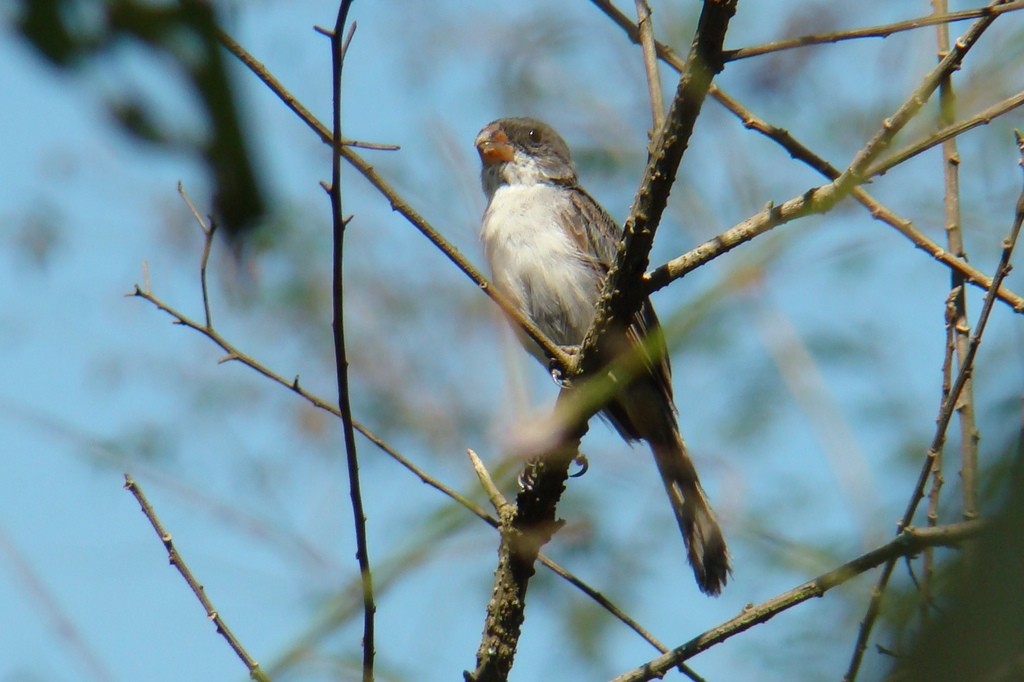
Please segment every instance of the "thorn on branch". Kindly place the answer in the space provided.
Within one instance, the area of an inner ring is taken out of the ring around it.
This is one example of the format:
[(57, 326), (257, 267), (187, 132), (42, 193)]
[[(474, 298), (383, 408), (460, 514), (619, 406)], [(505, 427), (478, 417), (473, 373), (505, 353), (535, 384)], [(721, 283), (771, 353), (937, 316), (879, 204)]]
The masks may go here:
[(342, 44), (341, 51), (341, 60), (344, 61), (347, 54), (348, 49), (350, 45), (357, 27), (357, 22), (353, 21)]
[(342, 143), (345, 146), (371, 150), (386, 151), (396, 151), (401, 149), (400, 145), (387, 143), (377, 143), (358, 140), (343, 140)]
[(467, 449), (467, 454), (478, 478), (490, 501), (499, 515), (499, 517), (503, 517), (503, 513), (510, 509), (510, 504), (497, 487), (483, 463), (475, 452), (471, 449)]

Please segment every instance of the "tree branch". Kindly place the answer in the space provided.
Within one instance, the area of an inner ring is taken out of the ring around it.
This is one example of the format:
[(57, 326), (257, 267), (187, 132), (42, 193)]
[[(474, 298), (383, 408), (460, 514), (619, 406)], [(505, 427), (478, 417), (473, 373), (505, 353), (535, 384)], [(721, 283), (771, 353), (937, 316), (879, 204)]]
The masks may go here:
[[(945, 434), (965, 384), (969, 381), (973, 368), (974, 360), (996, 298), (995, 293), (1010, 269), (1010, 260), (1024, 220), (1024, 189), (1017, 200), (1014, 220), (1008, 237), (1004, 239), (1000, 260), (965, 355), (949, 394), (942, 402), (936, 422), (937, 426), (910, 499), (898, 527), (905, 528), (911, 523), (918, 505), (923, 497), (927, 480), (935, 459), (945, 440)], [(893, 560), (887, 562), (875, 586), (868, 609), (862, 622), (844, 682), (852, 682), (856, 677), (870, 634), (879, 612), (882, 598), (895, 564)], [(1024, 165), (1024, 140), (1017, 131), (1016, 140), (1021, 153), (1021, 164)]]
[(651, 144), (656, 133), (662, 128), (665, 116), (664, 102), (653, 31), (652, 13), (648, 0), (635, 0), (637, 16), (637, 23), (645, 70), (648, 84), (649, 100), (652, 115)]
[[(564, 350), (554, 343), (531, 321), (494, 288), (478, 269), (474, 267), (464, 255), (406, 201), (376, 170), (372, 165), (352, 150), (354, 145), (343, 143), (338, 153), (371, 183), (389, 202), (393, 210), (399, 213), (431, 242), (501, 308), (503, 312), (552, 358), (562, 371), (567, 371), (571, 364), (571, 360)], [(333, 134), (268, 71), (261, 63), (225, 32), (218, 30), (217, 37), (221, 44), (248, 68), (326, 144), (333, 145)]]
[(337, 386), (341, 419), (343, 428), (349, 488), (356, 542), (356, 558), (359, 567), (363, 601), (362, 682), (372, 682), (374, 676), (375, 638), (375, 607), (372, 573), (369, 556), (365, 516), (359, 474), (359, 467), (349, 390), (348, 367), (344, 329), (344, 288), (343, 265), (345, 230), (348, 222), (343, 215), (341, 166), (342, 134), (342, 76), (346, 51), (356, 25), (351, 26), (348, 36), (344, 35), (352, 0), (340, 0), (333, 31), (329, 32), (332, 68), (332, 171), (329, 191), (331, 210), (332, 236), (332, 283), (333, 335)]
[(676, 93), (662, 127), (653, 140), (654, 153), (650, 155), (636, 196), (625, 224), (618, 255), (607, 276), (594, 321), (581, 346), (581, 369), (592, 371), (596, 369), (598, 340), (611, 328), (633, 318), (647, 293), (639, 284), (644, 276), (655, 233), (666, 205), (682, 158), (714, 76), (724, 67), (722, 52), (725, 35), (729, 22), (736, 10), (736, 0), (705, 0), (688, 56), (682, 67)]
[[(913, 224), (884, 206), (861, 187), (851, 189), (851, 196), (867, 208), (874, 218), (890, 225), (906, 237), (916, 246), (944, 265), (959, 272), (968, 283), (985, 290), (991, 285), (991, 278), (970, 264), (952, 255), (944, 248), (914, 228)], [(708, 94), (740, 119), (746, 127), (761, 133), (781, 146), (794, 158), (803, 162), (830, 180), (838, 178), (841, 171), (793, 137), (787, 130), (763, 121), (713, 83)], [(743, 239), (742, 233), (729, 234), (732, 230), (657, 268), (645, 275), (649, 293), (656, 291), (709, 260), (728, 250), (719, 251), (718, 241), (734, 246), (737, 238)], [(637, 26), (608, 0), (590, 0), (626, 33), (633, 43), (640, 44)], [(683, 59), (669, 47), (659, 42), (654, 42), (658, 56), (678, 72), (683, 69)], [(1004, 287), (998, 290), (999, 298), (1009, 304), (1017, 313), (1024, 313), (1024, 298)], [(887, 162), (883, 160), (868, 170), (873, 174)], [(971, 127), (985, 123), (981, 113)], [(895, 154), (903, 154), (908, 148)], [(999, 112), (1005, 113), (1010, 107)]]
[[(342, 414), (339, 408), (305, 389), (300, 383), (299, 377), (288, 379), (270, 369), (251, 356), (245, 353), (225, 338), (209, 323), (205, 324), (195, 321), (172, 307), (155, 295), (148, 287), (144, 288), (137, 285), (131, 295), (144, 299), (161, 311), (169, 315), (175, 323), (198, 332), (206, 337), (227, 354), (220, 362), (237, 361), (275, 383), (293, 392), (313, 406), (339, 418)], [(448, 497), (494, 528), (499, 529), (499, 521), (471, 500), (433, 477), (395, 449), (360, 422), (353, 418), (353, 427), (377, 447), (424, 483)], [(663, 652), (667, 650), (665, 646), (606, 597), (553, 560), (541, 553), (537, 556), (540, 563), (575, 587), (648, 642), (656, 649)], [(213, 239), (213, 223), (208, 224), (196, 215), (205, 238), (203, 252), (205, 258), (209, 254)], [(699, 676), (691, 670), (685, 669), (685, 673), (695, 680), (700, 680)]]
[(1021, 91), (957, 123), (953, 123), (953, 118), (942, 117), (940, 121), (943, 127), (919, 140), (904, 147), (870, 166), (866, 174), (870, 176), (882, 175), (892, 168), (917, 155), (940, 144), (944, 145), (963, 133), (980, 126), (989, 124), (996, 118), (1017, 108), (1024, 104), (1024, 91)]
[(984, 17), (991, 17), (1008, 12), (1024, 9), (1024, 2), (1011, 2), (998, 7), (991, 6), (948, 13), (938, 12), (913, 19), (869, 27), (803, 36), (740, 49), (726, 51), (726, 61), (733, 61), (795, 48), (873, 37), (884, 38), (897, 33), (935, 25), (941, 25)]
[[(298, 376), (290, 380), (271, 370), (251, 356), (243, 352), (213, 328), (205, 326), (173, 308), (150, 291), (137, 286), (130, 295), (146, 300), (159, 310), (173, 318), (175, 323), (201, 333), (227, 354), (222, 361), (237, 361), (275, 383), (293, 392), (313, 406), (339, 418), (341, 414), (339, 408), (307, 390), (301, 385)], [(474, 502), (429, 474), (395, 449), (358, 420), (353, 419), (353, 427), (377, 447), (424, 483), (445, 495), (494, 528), (498, 528), (500, 522)], [(591, 587), (553, 560), (541, 553), (538, 559), (544, 566), (570, 583), (660, 651), (666, 650), (665, 646), (598, 591)]]
[[(960, 433), (961, 475), (963, 490), (963, 520), (972, 520), (978, 517), (978, 442), (980, 435), (976, 424), (973, 382), (969, 377), (965, 383), (956, 409), (959, 417)], [(959, 155), (956, 138), (950, 137), (942, 142), (942, 163), (944, 182), (945, 229), (949, 251), (961, 259), (967, 260), (961, 225)], [(962, 366), (967, 356), (971, 330), (967, 314), (967, 301), (963, 278), (952, 271), (950, 285), (953, 307), (952, 328), (958, 366)], [(940, 83), (940, 102), (939, 122), (945, 127), (951, 126), (956, 116), (956, 100), (951, 74)], [(937, 30), (938, 53), (941, 58), (949, 49), (948, 25), (938, 25)], [(932, 0), (936, 14), (948, 11), (947, 0)], [(1024, 103), (1024, 91), (1017, 98)], [(937, 512), (937, 498), (934, 503)]]
[(980, 522), (974, 521), (923, 529), (907, 527), (893, 540), (859, 557), (758, 605), (745, 608), (741, 614), (704, 633), (667, 653), (631, 671), (614, 678), (611, 682), (642, 682), (661, 677), (679, 664), (708, 649), (809, 599), (823, 596), (826, 592), (883, 563), (920, 552), (923, 548), (938, 546), (955, 546), (975, 536), (986, 527)]
[(269, 682), (269, 677), (261, 671), (259, 664), (248, 653), (226, 624), (220, 614), (215, 608), (205, 591), (175, 547), (170, 533), (166, 531), (145, 495), (134, 479), (126, 472), (124, 487), (135, 497), (147, 519), (162, 542), (168, 554), (169, 562), (177, 569), (205, 610), (208, 618), (214, 623), (217, 631), (223, 637), (249, 670), (251, 679), (261, 682)]

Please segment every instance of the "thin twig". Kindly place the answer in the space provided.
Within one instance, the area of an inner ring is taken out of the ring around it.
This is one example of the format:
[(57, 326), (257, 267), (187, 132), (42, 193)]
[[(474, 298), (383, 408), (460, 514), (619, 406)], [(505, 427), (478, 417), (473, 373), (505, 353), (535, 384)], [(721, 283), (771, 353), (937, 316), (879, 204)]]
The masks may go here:
[(1007, 12), (1024, 9), (1024, 2), (1013, 2), (997, 7), (991, 6), (949, 13), (935, 13), (918, 18), (869, 27), (810, 35), (777, 41), (761, 45), (726, 51), (726, 61), (732, 61), (802, 47), (858, 39), (875, 37), (884, 38), (896, 33), (926, 27), (932, 25), (938, 25), (997, 15)]
[[(944, 265), (961, 273), (967, 282), (986, 291), (991, 283), (991, 278), (970, 264), (956, 257), (915, 228), (911, 222), (899, 216), (876, 200), (861, 187), (855, 187), (851, 192), (852, 197), (867, 208), (873, 217), (894, 227), (917, 247)], [(840, 171), (796, 139), (785, 129), (765, 122), (713, 83), (708, 94), (740, 119), (745, 126), (764, 135), (781, 146), (794, 158), (801, 161), (832, 181), (839, 176)], [(738, 235), (727, 233), (657, 268), (645, 275), (649, 293), (656, 291), (708, 260), (720, 254), (716, 242), (720, 240), (725, 244), (731, 244)], [(634, 43), (639, 43), (637, 26), (608, 0), (590, 0), (623, 30)], [(659, 57), (678, 72), (683, 68), (683, 59), (666, 45), (656, 41), (655, 46)], [(1024, 313), (1024, 298), (1003, 286), (998, 292), (999, 298), (1009, 304), (1017, 313)]]
[(345, 146), (370, 150), (395, 151), (402, 149), (399, 145), (387, 143), (379, 143), (364, 141), (349, 139), (343, 139), (342, 144)]
[(204, 243), (200, 263), (200, 282), (206, 326), (212, 326), (212, 322), (207, 281), (207, 268), (217, 224), (212, 214), (209, 218), (208, 222), (203, 220), (197, 209), (184, 189), (183, 184), (179, 180), (178, 185), (179, 194), (189, 208), (204, 235)]
[[(938, 244), (916, 229), (910, 221), (897, 215), (872, 196), (862, 187), (855, 187), (850, 196), (868, 209), (872, 217), (889, 225), (906, 237), (917, 247), (959, 275), (967, 282), (986, 291), (991, 285), (991, 278), (969, 263)], [(723, 91), (713, 86), (711, 95), (721, 104), (743, 121), (745, 126), (761, 133), (784, 147), (792, 157), (798, 159), (830, 179), (838, 178), (840, 171), (797, 140), (787, 131), (760, 119)], [(999, 298), (1007, 303), (1018, 313), (1024, 313), (1024, 298), (1002, 286), (998, 292)], [(658, 268), (647, 276), (652, 289), (664, 286), (670, 282), (667, 265)], [(963, 123), (984, 121), (985, 116), (992, 115), (996, 107), (992, 107)], [(872, 166), (867, 173), (885, 172), (888, 158)], [(931, 146), (942, 141), (935, 136), (927, 138)], [(997, 104), (1004, 114), (1010, 107), (1004, 109)], [(680, 258), (686, 259), (689, 253)], [(680, 271), (678, 277), (686, 272)]]
[(469, 458), (480, 483), (499, 516), (511, 506), (508, 501), (500, 491), (491, 477), (485, 466), (476, 453), (471, 449), (467, 449), (467, 454)]
[[(1024, 189), (1016, 203), (1014, 221), (1009, 236), (1004, 239), (999, 263), (986, 296), (965, 356), (949, 394), (942, 402), (936, 422), (937, 426), (907, 507), (897, 527), (904, 528), (909, 525), (924, 494), (924, 490), (936, 456), (945, 441), (945, 434), (963, 389), (973, 370), (974, 360), (995, 301), (995, 291), (1010, 271), (1010, 260), (1024, 220)], [(853, 682), (857, 675), (870, 634), (879, 613), (881, 600), (895, 565), (895, 561), (889, 561), (885, 565), (872, 592), (871, 600), (858, 632), (858, 636), (844, 682)], [(1021, 150), (1021, 163), (1024, 164), (1024, 141), (1017, 131), (1017, 143)]]
[(942, 128), (892, 153), (869, 167), (867, 174), (871, 176), (882, 175), (892, 168), (917, 155), (940, 144), (945, 144), (967, 131), (991, 123), (994, 119), (1019, 107), (1024, 103), (1024, 91), (1021, 91), (957, 123), (953, 123), (953, 118), (943, 116), (940, 121)]
[[(954, 358), (956, 350), (954, 324), (957, 317), (955, 301), (959, 293), (954, 290), (948, 294), (945, 305), (945, 328), (946, 334), (942, 367), (941, 401), (946, 402), (952, 387)], [(930, 475), (932, 483), (928, 496), (928, 505), (926, 513), (926, 521), (929, 528), (938, 525), (939, 500), (944, 480), (942, 469), (943, 459), (943, 449), (936, 452), (931, 465)], [(923, 618), (928, 616), (931, 599), (931, 587), (933, 576), (933, 553), (930, 548), (923, 551), (923, 574), (919, 585), (921, 612)]]
[(126, 472), (124, 488), (133, 494), (140, 506), (142, 511), (161, 540), (168, 554), (169, 561), (180, 573), (205, 610), (208, 618), (214, 623), (218, 633), (222, 635), (249, 670), (251, 679), (261, 682), (269, 682), (269, 677), (261, 671), (259, 664), (252, 658), (227, 626), (207, 595), (202, 585), (198, 582), (174, 545), (171, 534), (165, 530), (148, 500), (135, 480)]
[(887, 561), (914, 554), (926, 547), (939, 546), (956, 546), (982, 532), (986, 526), (982, 521), (971, 521), (924, 529), (907, 527), (891, 541), (813, 579), (756, 606), (748, 606), (738, 615), (663, 655), (633, 670), (614, 678), (611, 682), (642, 682), (661, 677), (678, 664), (756, 625), (767, 621), (782, 612), (812, 598), (821, 597), (829, 590)]
[[(950, 271), (951, 291), (947, 297), (945, 311), (946, 345), (942, 368), (942, 401), (946, 399), (951, 386), (954, 354), (958, 354), (957, 363), (962, 362), (963, 355), (969, 335), (966, 317), (966, 293), (961, 278), (955, 271)], [(955, 137), (942, 142), (945, 224), (948, 249), (959, 257), (965, 258), (960, 227), (960, 206), (957, 144)], [(933, 461), (930, 472), (932, 484), (928, 496), (926, 519), (929, 526), (937, 525), (941, 490), (943, 482), (943, 450), (939, 449)], [(955, 98), (951, 74), (942, 80), (939, 90), (939, 125), (948, 126), (956, 119)], [(928, 617), (934, 566), (932, 549), (923, 551), (923, 572), (921, 581), (917, 585), (920, 595), (920, 610), (923, 619)], [(938, 56), (943, 58), (949, 49), (949, 33), (947, 24), (937, 24), (936, 29)], [(948, 12), (947, 0), (932, 0), (933, 15), (942, 15)], [(964, 388), (965, 398), (970, 401), (970, 384)], [(965, 341), (961, 348), (958, 342), (961, 338)]]
[(655, 134), (660, 130), (663, 124), (665, 115), (664, 102), (659, 71), (653, 29), (652, 12), (648, 0), (635, 0), (640, 41), (648, 87), (652, 118), (650, 141), (653, 144)]
[[(834, 182), (839, 189), (863, 183), (869, 177), (865, 174), (868, 168), (891, 144), (895, 136), (922, 108), (943, 80), (955, 70), (959, 69), (963, 59), (987, 29), (995, 20), (995, 15), (982, 17), (974, 22), (963, 35), (958, 38), (952, 48), (941, 59), (938, 65), (929, 72), (911, 94), (897, 109), (891, 116), (882, 121), (882, 125), (854, 157), (850, 164)], [(1005, 4), (1006, 0), (992, 0), (991, 6)]]
[[(978, 442), (980, 435), (976, 422), (973, 381), (968, 378), (961, 393), (957, 408), (960, 435), (961, 477), (963, 492), (963, 520), (971, 520), (978, 517)], [(951, 137), (942, 143), (944, 186), (945, 225), (948, 249), (959, 258), (967, 259), (962, 228), (959, 168), (960, 160), (955, 137)], [(958, 366), (962, 365), (967, 355), (971, 330), (967, 315), (967, 299), (962, 277), (951, 271), (950, 289), (954, 293), (952, 326)], [(950, 126), (956, 117), (956, 99), (951, 76), (947, 76), (940, 86), (940, 125)], [(948, 25), (938, 25), (937, 30), (939, 57), (943, 56), (949, 49)], [(936, 13), (948, 12), (947, 0), (932, 0)], [(1017, 97), (1024, 103), (1024, 91)]]
[(347, 37), (343, 37), (352, 0), (340, 0), (334, 30), (330, 34), (332, 65), (332, 176), (329, 194), (331, 207), (333, 252), (333, 334), (339, 407), (343, 426), (349, 487), (356, 541), (356, 556), (360, 571), (363, 603), (362, 674), (363, 682), (370, 682), (374, 679), (375, 633), (375, 606), (372, 573), (369, 556), (366, 528), (366, 520), (359, 477), (359, 468), (351, 406), (344, 328), (344, 281), (343, 272), (344, 238), (347, 223), (342, 210), (341, 143), (342, 78), (345, 52), (355, 28), (354, 23)]

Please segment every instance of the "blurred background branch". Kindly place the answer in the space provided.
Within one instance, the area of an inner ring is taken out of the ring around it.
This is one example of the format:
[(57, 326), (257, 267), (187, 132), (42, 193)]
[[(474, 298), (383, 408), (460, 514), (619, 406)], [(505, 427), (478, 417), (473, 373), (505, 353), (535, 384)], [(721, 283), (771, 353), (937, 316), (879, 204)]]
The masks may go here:
[[(330, 111), (330, 63), (311, 27), (334, 18), (338, 3), (51, 1), (12, 3), (0, 12), (0, 87), (16, 96), (6, 112), (0, 207), (0, 371), (7, 448), (0, 469), (9, 491), (0, 502), (5, 531), (100, 667), (125, 680), (237, 676), (238, 662), (187, 601), (118, 490), (120, 473), (130, 468), (194, 546), (189, 561), (274, 679), (354, 679), (362, 674), (360, 578), (351, 559), (354, 530), (337, 514), (346, 493), (332, 406), (294, 398), (332, 391), (330, 236), (319, 185), (330, 162), (329, 132), (310, 136), (308, 124)], [(930, 444), (947, 343), (945, 312), (953, 274), (971, 310), (979, 310), (996, 270), (1009, 206), (1020, 191), (1006, 137), (1018, 121), (1024, 33), (1017, 2), (938, 15), (996, 18), (953, 77), (958, 116), (930, 101), (871, 167), (901, 161), (850, 195), (827, 214), (791, 223), (694, 270), (693, 250), (762, 211), (841, 173), (827, 159), (849, 160), (935, 62), (935, 32), (900, 29), (940, 21), (893, 3), (740, 3), (727, 47), (755, 46), (762, 54), (729, 62), (708, 93), (725, 108), (703, 108), (650, 255), (655, 264), (677, 261), (672, 288), (665, 266), (648, 273), (671, 347), (682, 422), (743, 567), (720, 600), (703, 600), (690, 585), (653, 480), (609, 431), (595, 423), (582, 444), (591, 465), (559, 502), (563, 526), (540, 562), (572, 570), (574, 590), (544, 570), (530, 580), (531, 606), (514, 671), (524, 679), (605, 680), (736, 615), (863, 553), (866, 539), (888, 535)], [(346, 212), (359, 216), (347, 229), (346, 325), (353, 407), (371, 441), (407, 455), (401, 476), (373, 447), (359, 457), (375, 561), (377, 679), (453, 679), (479, 640), (479, 607), (489, 596), (496, 535), (464, 512), (488, 503), (460, 452), (474, 444), (503, 495), (512, 497), (521, 463), (512, 444), (551, 403), (550, 379), (522, 363), (489, 302), (464, 281), (480, 260), (476, 232), (482, 207), (471, 137), (488, 119), (517, 114), (539, 115), (567, 135), (587, 187), (621, 221), (646, 161), (652, 108), (643, 51), (593, 7), (618, 15), (611, 3), (504, 3), (481, 9), (443, 0), (424, 13), (391, 3), (356, 4), (361, 38), (351, 44), (346, 75)], [(906, 669), (919, 647), (942, 646), (946, 671), (1013, 680), (1012, 652), (993, 645), (1016, 632), (997, 595), (981, 595), (965, 612), (958, 575), (1011, 585), (1020, 568), (977, 543), (987, 574), (957, 568), (960, 552), (936, 548), (924, 598), (909, 571), (896, 569), (871, 637)], [(862, 577), (695, 660), (706, 679), (833, 679), (845, 665), (871, 585)], [(980, 515), (1001, 520), (1016, 444), (1022, 382), (1020, 274), (1005, 280), (973, 369)], [(17, 577), (0, 575), (0, 598), (19, 627), (0, 643), (0, 677), (77, 680), (84, 661), (38, 601), (24, 595)], [(287, 367), (284, 392), (194, 334), (167, 333), (158, 315), (118, 298), (142, 261), (154, 287), (203, 333), (204, 306), (217, 308), (217, 333), (239, 341), (262, 367)], [(653, 50), (673, 69), (693, 34), (698, 4), (651, 1)], [(211, 253), (206, 286), (194, 274), (204, 238), (172, 191), (180, 179), (233, 247)], [(964, 260), (950, 246), (940, 143), (955, 133)], [(299, 118), (222, 51), (223, 26), (308, 115)], [(941, 527), (961, 519), (965, 491), (948, 456), (936, 472), (947, 481), (927, 515)], [(976, 624), (985, 641), (960, 639), (993, 665), (978, 671), (942, 632), (948, 614)], [(859, 679), (883, 678), (895, 662), (868, 649)], [(864, 472), (833, 456), (830, 438), (862, 454)], [(872, 493), (851, 508), (850, 480), (868, 480)], [(355, 144), (400, 151), (354, 156)], [(949, 442), (972, 437), (952, 419)], [(858, 39), (872, 29), (886, 40)]]

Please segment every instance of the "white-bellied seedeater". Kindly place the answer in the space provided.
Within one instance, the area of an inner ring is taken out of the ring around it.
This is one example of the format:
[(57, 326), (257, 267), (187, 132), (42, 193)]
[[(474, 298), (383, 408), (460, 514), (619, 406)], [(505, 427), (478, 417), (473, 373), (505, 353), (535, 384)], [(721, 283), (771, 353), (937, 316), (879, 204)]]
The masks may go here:
[[(488, 201), (481, 228), (482, 241), (496, 288), (557, 345), (579, 347), (594, 318), (597, 302), (621, 236), (621, 229), (604, 209), (580, 186), (567, 144), (549, 125), (532, 118), (502, 118), (487, 125), (474, 141), (482, 162), (482, 185)], [(650, 300), (645, 297), (641, 309), (622, 332), (623, 345), (641, 356), (641, 369), (601, 411), (627, 442), (645, 441), (650, 445), (684, 541), (698, 586), (705, 594), (718, 595), (729, 577), (730, 560), (724, 537), (678, 429), (667, 348)], [(540, 358), (545, 357), (536, 344), (521, 335), (528, 350)]]

